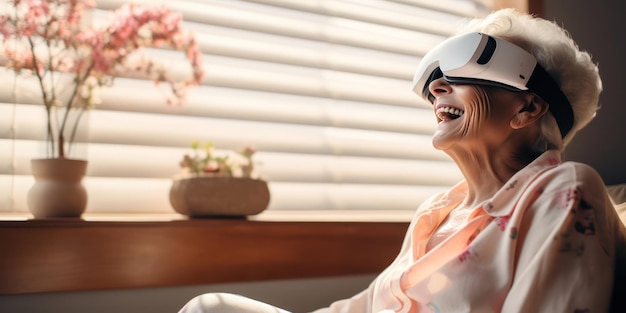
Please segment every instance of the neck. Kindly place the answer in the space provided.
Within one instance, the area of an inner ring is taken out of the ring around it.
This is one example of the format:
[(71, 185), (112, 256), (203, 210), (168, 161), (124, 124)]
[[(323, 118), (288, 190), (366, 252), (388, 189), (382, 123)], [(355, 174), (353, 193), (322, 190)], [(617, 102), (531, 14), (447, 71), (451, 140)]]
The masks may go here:
[(474, 207), (493, 196), (512, 176), (531, 162), (538, 156), (538, 154), (528, 152), (508, 150), (502, 148), (490, 149), (474, 149), (448, 153), (458, 166), (467, 182), (468, 188), (468, 195), (464, 200), (462, 206), (467, 207)]

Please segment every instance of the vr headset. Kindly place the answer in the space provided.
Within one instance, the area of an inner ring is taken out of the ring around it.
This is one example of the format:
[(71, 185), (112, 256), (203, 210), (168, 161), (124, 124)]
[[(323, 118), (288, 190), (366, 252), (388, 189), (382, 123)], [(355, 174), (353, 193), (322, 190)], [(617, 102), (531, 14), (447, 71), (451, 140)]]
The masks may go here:
[(441, 77), (450, 83), (461, 84), (475, 84), (496, 86), (515, 91), (532, 91), (549, 104), (549, 110), (555, 118), (563, 138), (571, 130), (574, 120), (573, 110), (567, 98), (553, 79), (537, 62), (533, 55), (521, 48), (507, 41), (481, 33), (469, 33), (450, 38), (442, 42), (424, 56), (419, 64), (413, 80), (413, 91), (430, 102), (434, 103), (434, 97), (429, 90), (429, 83)]

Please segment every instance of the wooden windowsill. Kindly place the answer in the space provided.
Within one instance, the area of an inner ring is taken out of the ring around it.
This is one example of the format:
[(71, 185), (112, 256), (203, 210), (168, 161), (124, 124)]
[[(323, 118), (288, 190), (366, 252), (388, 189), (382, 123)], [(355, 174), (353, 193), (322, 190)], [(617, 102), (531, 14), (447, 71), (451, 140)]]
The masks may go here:
[(283, 279), (325, 277), (374, 273), (381, 271), (390, 263), (398, 252), (407, 227), (408, 221), (284, 221), (255, 219), (173, 219), (145, 221), (133, 220), (99, 220), (71, 219), (37, 220), (22, 219), (0, 221), (0, 249), (3, 255), (0, 259), (0, 295), (14, 294), (177, 286)]
[[(266, 210), (260, 214), (247, 217), (250, 221), (262, 221), (315, 222), (409, 222), (415, 213), (414, 211), (406, 210)], [(87, 221), (132, 222), (176, 221), (187, 220), (187, 217), (174, 212), (168, 213), (102, 213), (86, 212), (81, 219)], [(12, 213), (0, 212), (0, 222), (5, 221), (26, 221), (32, 219), (32, 215), (28, 213)]]

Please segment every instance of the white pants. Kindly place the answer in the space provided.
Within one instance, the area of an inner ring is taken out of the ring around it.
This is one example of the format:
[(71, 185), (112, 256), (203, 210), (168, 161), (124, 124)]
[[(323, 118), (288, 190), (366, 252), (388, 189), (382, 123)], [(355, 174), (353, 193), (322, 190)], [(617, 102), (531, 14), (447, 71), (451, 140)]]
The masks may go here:
[(207, 293), (195, 297), (188, 301), (178, 313), (290, 313), (290, 312), (259, 301), (254, 300), (243, 296), (227, 293)]

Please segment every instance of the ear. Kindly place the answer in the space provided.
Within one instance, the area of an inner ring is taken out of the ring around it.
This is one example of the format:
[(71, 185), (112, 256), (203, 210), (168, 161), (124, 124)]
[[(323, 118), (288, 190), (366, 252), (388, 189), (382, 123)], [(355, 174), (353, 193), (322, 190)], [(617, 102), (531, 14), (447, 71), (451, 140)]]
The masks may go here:
[(548, 104), (542, 99), (534, 93), (528, 93), (522, 97), (523, 102), (511, 120), (510, 124), (513, 129), (520, 129), (525, 127), (535, 122), (548, 111)]

